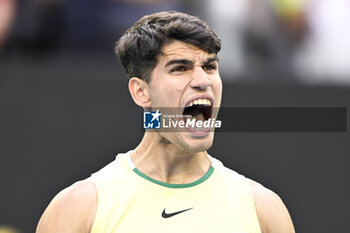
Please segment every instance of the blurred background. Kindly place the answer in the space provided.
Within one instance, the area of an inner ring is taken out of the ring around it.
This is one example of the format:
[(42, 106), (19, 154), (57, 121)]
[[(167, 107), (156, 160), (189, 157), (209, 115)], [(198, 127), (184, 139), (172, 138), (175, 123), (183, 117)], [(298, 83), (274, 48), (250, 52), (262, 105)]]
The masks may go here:
[[(350, 107), (350, 1), (343, 0), (176, 0), (0, 0), (0, 232), (33, 232), (42, 213), (53, 197), (61, 190), (76, 181), (87, 177), (114, 159), (116, 154), (134, 148), (142, 138), (141, 121), (141, 112), (132, 101), (127, 90), (127, 77), (113, 51), (114, 44), (121, 34), (143, 15), (165, 10), (177, 10), (196, 15), (208, 22), (222, 40), (222, 50), (219, 54), (221, 75), (224, 83), (223, 107)], [(298, 233), (308, 232), (325, 232), (346, 233), (350, 232), (348, 208), (350, 191), (348, 184), (349, 172), (350, 138), (349, 132), (327, 133), (237, 133), (217, 133), (210, 154), (222, 160), (229, 167), (259, 182), (278, 193), (287, 205)]]

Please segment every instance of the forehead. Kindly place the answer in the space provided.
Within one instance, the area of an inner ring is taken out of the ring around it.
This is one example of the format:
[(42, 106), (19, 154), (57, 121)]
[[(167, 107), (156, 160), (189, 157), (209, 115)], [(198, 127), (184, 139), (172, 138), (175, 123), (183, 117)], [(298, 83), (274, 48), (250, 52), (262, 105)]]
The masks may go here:
[(179, 41), (173, 41), (163, 47), (159, 59), (159, 63), (169, 61), (167, 60), (176, 59), (186, 59), (196, 62), (194, 61), (199, 61), (199, 62), (207, 60), (207, 58), (216, 56), (216, 54), (210, 54), (193, 45), (189, 44)]

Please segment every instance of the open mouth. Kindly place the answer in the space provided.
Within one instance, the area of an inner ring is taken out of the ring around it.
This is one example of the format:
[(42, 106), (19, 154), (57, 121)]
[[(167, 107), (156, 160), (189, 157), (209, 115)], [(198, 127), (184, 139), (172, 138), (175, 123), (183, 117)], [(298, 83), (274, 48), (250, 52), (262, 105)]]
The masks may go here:
[(208, 99), (204, 98), (202, 99), (198, 99), (194, 100), (187, 104), (188, 105), (184, 108), (183, 115), (187, 116), (191, 116), (192, 119), (196, 119), (196, 121), (205, 121), (211, 118), (212, 116), (213, 109), (212, 105), (212, 101)]

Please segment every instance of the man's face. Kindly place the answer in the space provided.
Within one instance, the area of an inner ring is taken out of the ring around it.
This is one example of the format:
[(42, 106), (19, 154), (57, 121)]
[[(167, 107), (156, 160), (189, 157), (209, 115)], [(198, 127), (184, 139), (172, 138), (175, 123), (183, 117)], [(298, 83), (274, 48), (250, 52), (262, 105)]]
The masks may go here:
[[(221, 102), (222, 88), (222, 84), (218, 69), (218, 63), (216, 54), (210, 54), (192, 45), (178, 41), (174, 41), (163, 47), (158, 63), (154, 69), (149, 84), (149, 88), (152, 107), (173, 108), (177, 109), (182, 113), (191, 115), (198, 120), (205, 120), (216, 116), (212, 109), (219, 109)], [(190, 129), (174, 132), (159, 132), (163, 140), (174, 145), (180, 150), (190, 152), (198, 152), (207, 150), (212, 146), (214, 133), (209, 131), (203, 131)]]

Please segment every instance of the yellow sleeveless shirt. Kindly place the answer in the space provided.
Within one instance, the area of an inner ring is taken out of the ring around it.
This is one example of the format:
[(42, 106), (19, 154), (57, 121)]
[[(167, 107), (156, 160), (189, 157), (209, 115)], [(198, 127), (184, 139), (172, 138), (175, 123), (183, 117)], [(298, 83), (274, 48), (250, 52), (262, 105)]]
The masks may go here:
[(134, 166), (131, 160), (130, 151), (124, 154), (118, 154), (114, 161), (90, 177), (96, 185), (98, 197), (98, 207), (91, 233), (200, 233), (261, 233), (255, 208), (253, 196), (246, 178), (227, 168), (217, 159), (212, 158), (212, 165), (208, 172), (200, 179), (192, 183), (186, 184), (169, 184), (160, 182), (145, 175)]

